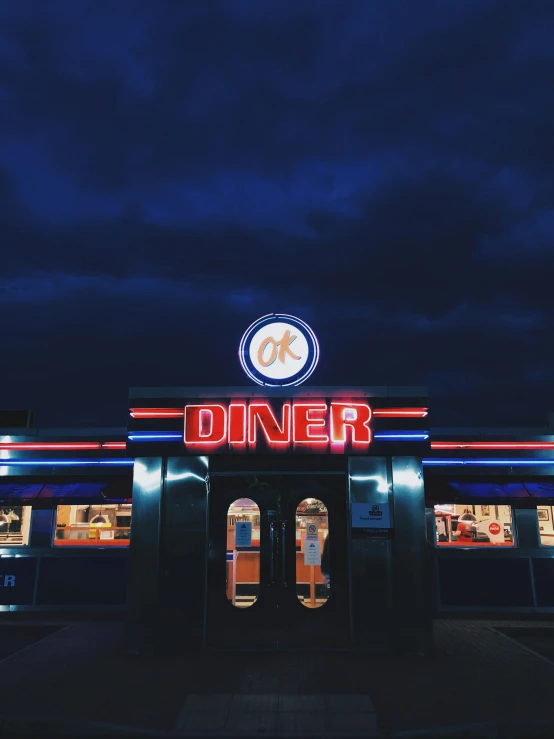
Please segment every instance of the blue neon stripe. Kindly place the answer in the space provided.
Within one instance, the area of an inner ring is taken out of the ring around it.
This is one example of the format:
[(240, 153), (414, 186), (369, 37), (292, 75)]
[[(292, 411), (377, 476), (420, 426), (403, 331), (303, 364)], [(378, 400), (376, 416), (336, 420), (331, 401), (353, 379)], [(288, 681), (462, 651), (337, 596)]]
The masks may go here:
[(95, 466), (102, 465), (125, 466), (130, 466), (134, 464), (134, 459), (42, 459), (31, 459), (27, 458), (23, 459), (11, 458), (13, 459), (0, 459), (0, 467), (5, 466)]
[(429, 439), (429, 431), (381, 431), (375, 433), (373, 437), (376, 440), (382, 440), (386, 441), (391, 440), (403, 440), (424, 441)]
[(142, 432), (138, 431), (127, 434), (129, 441), (178, 441), (183, 440), (183, 433), (169, 432), (152, 432), (154, 431)]
[(465, 465), (472, 466), (522, 466), (545, 465), (554, 465), (554, 458), (550, 459), (539, 458), (535, 459), (522, 458), (516, 459), (487, 459), (483, 458), (469, 459), (443, 459), (438, 458), (434, 459), (423, 459), (422, 464), (426, 466), (461, 466)]

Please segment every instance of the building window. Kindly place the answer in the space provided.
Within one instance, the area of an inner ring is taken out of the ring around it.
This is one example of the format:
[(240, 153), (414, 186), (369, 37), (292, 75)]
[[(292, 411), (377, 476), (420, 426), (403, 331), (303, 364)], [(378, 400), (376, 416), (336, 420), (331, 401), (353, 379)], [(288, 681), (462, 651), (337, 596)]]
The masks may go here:
[(537, 515), (540, 537), (541, 546), (554, 546), (554, 531), (553, 510), (553, 506), (537, 506)]
[(11, 546), (26, 546), (29, 542), (31, 514), (32, 510), (30, 506), (10, 506), (0, 506), (0, 547)]
[(251, 607), (257, 600), (260, 589), (260, 509), (252, 499), (245, 498), (235, 500), (229, 507), (227, 517), (226, 577), (226, 590), (227, 598), (233, 606), (241, 608)]
[(438, 546), (476, 547), (491, 546), (514, 546), (512, 507), (506, 505), (440, 504), (434, 506), (435, 520), (436, 542)]
[(131, 504), (99, 504), (79, 505), (61, 505), (57, 506), (54, 546), (103, 547), (128, 546), (130, 542), (131, 522)]

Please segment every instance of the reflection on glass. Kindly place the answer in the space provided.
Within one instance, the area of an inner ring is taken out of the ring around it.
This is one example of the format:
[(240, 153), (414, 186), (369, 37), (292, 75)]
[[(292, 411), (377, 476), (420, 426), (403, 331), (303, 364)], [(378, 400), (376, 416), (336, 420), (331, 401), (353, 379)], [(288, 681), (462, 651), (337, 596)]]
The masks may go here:
[(95, 504), (89, 505), (80, 504), (76, 505), (57, 505), (56, 522), (56, 528), (54, 542), (54, 546), (107, 547), (129, 546), (130, 540), (132, 504)]
[(442, 504), (434, 505), (436, 538), (437, 546), (458, 546), (467, 547), (514, 546), (512, 514), (511, 506), (503, 505)]
[(227, 517), (226, 586), (227, 599), (236, 607), (245, 608), (253, 605), (258, 598), (260, 586), (260, 509), (252, 499), (243, 498), (234, 501), (229, 507)]
[(31, 506), (14, 506), (8, 505), (0, 508), (0, 546), (23, 546), (28, 545), (30, 528), (31, 510)]
[(330, 584), (328, 526), (328, 510), (321, 500), (313, 498), (306, 498), (298, 506), (296, 512), (296, 592), (298, 598), (303, 605), (309, 608), (318, 608), (325, 604), (329, 598)]
[(554, 546), (554, 531), (553, 510), (553, 506), (538, 506), (537, 511), (537, 515), (541, 545), (543, 546)]

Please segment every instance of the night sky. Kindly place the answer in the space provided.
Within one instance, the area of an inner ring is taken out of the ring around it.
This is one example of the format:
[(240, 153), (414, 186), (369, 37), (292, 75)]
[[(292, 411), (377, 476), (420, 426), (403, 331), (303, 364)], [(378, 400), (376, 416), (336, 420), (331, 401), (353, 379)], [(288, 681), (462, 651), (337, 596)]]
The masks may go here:
[(507, 0), (276, 0), (179, 0), (50, 0), (0, 0), (0, 286), (2, 346), (0, 408), (34, 408), (37, 425), (126, 425), (128, 386), (248, 385), (236, 355), (242, 333), (254, 319), (271, 312), (291, 313), (308, 322), (320, 338), (321, 359), (311, 385), (429, 385), (433, 425), (543, 425), (554, 406), (554, 3)]

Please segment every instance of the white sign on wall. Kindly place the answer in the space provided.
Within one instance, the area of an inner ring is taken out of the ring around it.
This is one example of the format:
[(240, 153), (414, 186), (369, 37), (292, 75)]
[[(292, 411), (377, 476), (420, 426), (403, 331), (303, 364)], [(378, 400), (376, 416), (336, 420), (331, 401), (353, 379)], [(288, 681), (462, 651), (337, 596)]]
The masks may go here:
[(315, 540), (308, 540), (308, 538), (305, 542), (304, 557), (304, 565), (321, 565), (320, 542)]
[(235, 528), (235, 547), (250, 547), (252, 544), (252, 522), (237, 522)]
[(379, 529), (386, 529), (391, 528), (390, 505), (388, 501), (377, 504), (365, 503), (352, 503), (352, 528)]
[(245, 332), (240, 342), (239, 357), (244, 371), (257, 384), (272, 387), (292, 386), (301, 384), (311, 375), (317, 364), (319, 356), (319, 347), (315, 334), (305, 322), (288, 314), (269, 314), (255, 321)]
[(307, 534), (307, 539), (318, 539), (318, 527), (316, 523), (308, 523), (306, 528)]

